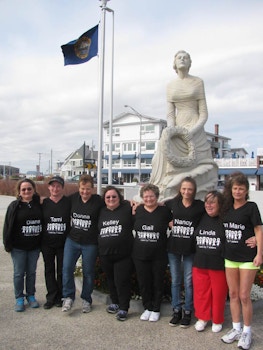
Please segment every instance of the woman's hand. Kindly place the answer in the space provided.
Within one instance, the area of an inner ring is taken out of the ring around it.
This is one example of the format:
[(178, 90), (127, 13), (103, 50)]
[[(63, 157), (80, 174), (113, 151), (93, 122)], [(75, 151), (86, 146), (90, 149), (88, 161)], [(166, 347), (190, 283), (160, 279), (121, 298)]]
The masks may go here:
[(257, 254), (253, 261), (253, 265), (257, 267), (260, 267), (263, 261), (262, 256), (262, 254)]
[(251, 237), (245, 241), (246, 245), (251, 248), (255, 248), (257, 245), (256, 237), (254, 236), (252, 237)]

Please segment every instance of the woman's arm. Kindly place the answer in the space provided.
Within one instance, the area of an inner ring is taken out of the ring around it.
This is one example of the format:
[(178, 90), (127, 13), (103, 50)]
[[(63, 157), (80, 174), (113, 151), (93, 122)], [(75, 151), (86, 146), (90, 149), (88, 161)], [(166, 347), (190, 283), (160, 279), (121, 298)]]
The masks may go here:
[(257, 225), (259, 226), (254, 227), (255, 237), (256, 235), (257, 247), (257, 254), (254, 259), (253, 262), (253, 263), (255, 266), (259, 266), (261, 265), (263, 260), (262, 261), (263, 247), (263, 232), (262, 225)]

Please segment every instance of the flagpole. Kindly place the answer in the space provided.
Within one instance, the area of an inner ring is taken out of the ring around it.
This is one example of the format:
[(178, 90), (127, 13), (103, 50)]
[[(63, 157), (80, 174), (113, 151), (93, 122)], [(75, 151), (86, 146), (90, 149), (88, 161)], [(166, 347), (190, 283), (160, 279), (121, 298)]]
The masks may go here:
[[(105, 63), (104, 65), (105, 57), (105, 31), (106, 11), (114, 13), (111, 9), (107, 8), (107, 2), (110, 0), (98, 0), (102, 3), (101, 7), (102, 11), (101, 17), (100, 46), (100, 56), (99, 54), (100, 62), (100, 85), (101, 91), (100, 91), (99, 114), (99, 136), (98, 157), (97, 180), (97, 194), (101, 195), (102, 189), (102, 158), (103, 136), (103, 123), (104, 101), (104, 73)], [(111, 119), (112, 121), (113, 108), (112, 110), (113, 100), (113, 93), (111, 96)], [(112, 157), (112, 152), (110, 152), (110, 156)], [(112, 126), (110, 130), (111, 132)], [(113, 57), (112, 60), (113, 63)], [(111, 141), (110, 144), (111, 147)], [(113, 77), (112, 80), (113, 82)]]
[(111, 69), (111, 87), (110, 106), (110, 113), (109, 132), (109, 161), (108, 180), (108, 184), (112, 185), (112, 153), (113, 133), (113, 87), (114, 67), (114, 11), (108, 8), (106, 10), (112, 13), (112, 50)]

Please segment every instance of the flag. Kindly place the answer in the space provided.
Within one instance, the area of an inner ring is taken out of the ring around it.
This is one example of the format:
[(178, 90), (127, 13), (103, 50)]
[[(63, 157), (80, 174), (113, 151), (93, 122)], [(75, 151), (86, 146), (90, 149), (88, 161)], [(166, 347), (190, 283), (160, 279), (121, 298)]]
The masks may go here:
[(71, 65), (84, 63), (88, 61), (93, 57), (97, 55), (98, 51), (98, 24), (80, 36), (79, 38), (61, 46), (64, 57), (64, 65)]

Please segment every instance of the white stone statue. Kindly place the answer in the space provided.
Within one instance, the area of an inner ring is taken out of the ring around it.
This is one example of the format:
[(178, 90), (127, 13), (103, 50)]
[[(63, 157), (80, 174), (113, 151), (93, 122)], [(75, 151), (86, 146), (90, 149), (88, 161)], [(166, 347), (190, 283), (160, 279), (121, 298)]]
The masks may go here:
[(177, 187), (183, 178), (190, 176), (196, 180), (197, 186), (197, 198), (203, 199), (206, 192), (215, 188), (218, 176), (218, 168), (212, 158), (211, 147), (207, 140), (207, 138), (204, 128), (208, 115), (203, 81), (198, 77), (192, 76), (188, 73), (191, 66), (191, 59), (189, 54), (184, 51), (178, 51), (175, 56), (173, 67), (178, 75), (176, 79), (170, 82), (167, 87), (167, 127), (163, 131), (160, 139), (158, 143), (157, 150), (152, 161), (152, 174), (149, 182), (157, 185), (160, 189), (160, 199), (164, 200), (174, 197), (178, 191)]

